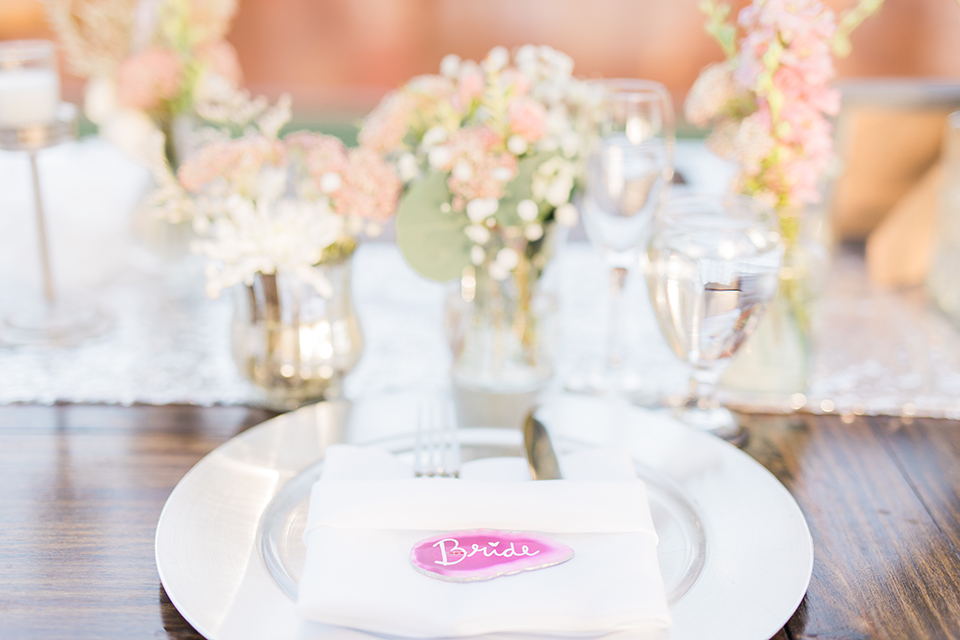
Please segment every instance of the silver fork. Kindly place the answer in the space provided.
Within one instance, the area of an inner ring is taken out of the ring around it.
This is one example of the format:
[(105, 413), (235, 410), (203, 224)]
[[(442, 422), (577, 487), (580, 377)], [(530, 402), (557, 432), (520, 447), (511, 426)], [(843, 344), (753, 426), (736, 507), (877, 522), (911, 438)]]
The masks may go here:
[(455, 411), (451, 401), (444, 399), (431, 399), (421, 403), (418, 409), (418, 420), (414, 450), (414, 472), (416, 477), (459, 477), (460, 465), (460, 447), (457, 435)]

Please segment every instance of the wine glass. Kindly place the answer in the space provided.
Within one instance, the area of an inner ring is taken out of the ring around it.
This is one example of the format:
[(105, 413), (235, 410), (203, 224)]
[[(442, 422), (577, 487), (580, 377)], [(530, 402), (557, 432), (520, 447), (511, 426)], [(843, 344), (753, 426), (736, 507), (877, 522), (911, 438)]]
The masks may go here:
[(581, 385), (591, 392), (612, 392), (635, 396), (642, 391), (642, 376), (625, 360), (621, 305), (622, 293), (630, 267), (636, 267), (642, 249), (647, 241), (654, 216), (667, 192), (673, 176), (674, 116), (669, 92), (661, 83), (638, 79), (609, 79), (588, 82), (585, 102), (580, 121), (583, 151), (585, 189), (581, 203), (582, 215), (588, 238), (601, 253), (609, 273), (607, 342), (605, 359), (591, 370)]
[(778, 218), (773, 210), (751, 197), (734, 194), (720, 195), (688, 195), (671, 199), (659, 217), (649, 243), (647, 279), (655, 315), (666, 340), (677, 356), (693, 367), (689, 397), (677, 409), (677, 417), (688, 425), (712, 433), (736, 444), (744, 444), (747, 435), (728, 410), (720, 405), (715, 396), (717, 381), (745, 339), (752, 333), (777, 289), (783, 255)]

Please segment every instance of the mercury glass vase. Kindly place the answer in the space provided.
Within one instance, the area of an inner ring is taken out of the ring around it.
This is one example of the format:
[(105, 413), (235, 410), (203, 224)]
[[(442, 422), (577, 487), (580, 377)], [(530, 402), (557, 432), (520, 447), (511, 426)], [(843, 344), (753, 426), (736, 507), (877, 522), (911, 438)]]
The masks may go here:
[(466, 268), (462, 277), (448, 295), (445, 307), (445, 328), (453, 356), (451, 371), (461, 425), (519, 427), (524, 413), (533, 404), (536, 394), (548, 384), (554, 373), (557, 309), (556, 299), (545, 285), (544, 273), (553, 248), (553, 231), (543, 240), (520, 252), (520, 262), (507, 274), (492, 272), (489, 264)]
[(234, 358), (242, 374), (265, 393), (265, 406), (279, 410), (288, 410), (320, 400), (335, 398), (341, 396), (343, 379), (357, 364), (363, 349), (362, 331), (351, 298), (351, 255), (318, 267), (332, 284), (333, 294), (325, 298), (312, 286), (291, 275), (258, 273), (252, 285), (235, 286), (235, 309), (232, 327), (232, 348)]

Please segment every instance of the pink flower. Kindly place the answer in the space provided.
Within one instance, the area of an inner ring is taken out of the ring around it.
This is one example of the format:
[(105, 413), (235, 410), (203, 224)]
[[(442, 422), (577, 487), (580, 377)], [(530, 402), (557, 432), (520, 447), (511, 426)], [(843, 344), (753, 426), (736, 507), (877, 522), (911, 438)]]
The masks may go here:
[(453, 208), (460, 212), (469, 201), (478, 198), (492, 198), (498, 200), (503, 197), (505, 185), (517, 175), (517, 157), (503, 150), (503, 139), (493, 131), (484, 125), (456, 130), (447, 141), (450, 152), (448, 164), (439, 168), (450, 172), (448, 187), (454, 196)]
[(183, 72), (182, 63), (175, 53), (165, 48), (153, 47), (129, 57), (120, 65), (117, 76), (119, 101), (125, 106), (136, 109), (149, 110), (159, 106), (161, 102), (175, 98), (180, 92)]
[(546, 129), (546, 111), (541, 104), (529, 98), (519, 98), (511, 101), (508, 105), (507, 112), (509, 121), (510, 131), (525, 138), (529, 142), (534, 142), (543, 137)]
[(726, 108), (729, 103), (738, 97), (739, 90), (734, 81), (731, 66), (728, 62), (711, 64), (702, 70), (688, 94), (685, 103), (685, 114), (688, 121), (695, 126), (705, 127)]
[(387, 155), (397, 152), (403, 147), (403, 142), (412, 123), (416, 108), (416, 100), (406, 92), (393, 92), (380, 102), (373, 112), (365, 118), (358, 139), (361, 145), (372, 149), (382, 154)]
[(412, 96), (414, 100), (415, 108), (414, 116), (418, 118), (423, 122), (431, 122), (435, 119), (438, 112), (458, 96), (458, 87), (451, 79), (437, 75), (421, 75), (409, 81), (402, 91)]
[(302, 155), (304, 164), (320, 190), (324, 176), (331, 173), (340, 174), (344, 172), (348, 163), (347, 151), (345, 145), (338, 139), (332, 136), (302, 131), (287, 135), (284, 140), (289, 150), (294, 154), (298, 152)]
[(358, 138), (360, 145), (374, 150), (384, 155), (396, 154), (406, 149), (405, 139), (412, 128), (423, 128), (424, 123), (431, 123), (444, 104), (450, 102), (457, 94), (456, 88), (451, 80), (442, 76), (425, 75), (416, 77), (398, 91), (390, 93), (365, 119)]
[(512, 97), (517, 98), (521, 98), (529, 94), (532, 86), (532, 82), (528, 75), (516, 69), (511, 68), (504, 71), (501, 75), (501, 80), (505, 86), (510, 88)]
[(762, 169), (762, 164), (770, 155), (776, 147), (776, 141), (772, 135), (770, 114), (768, 110), (761, 109), (747, 117), (741, 122), (733, 141), (735, 151), (734, 156), (740, 164), (742, 171), (748, 175), (753, 176), (758, 175)]
[(741, 174), (738, 179), (741, 188), (776, 195), (781, 205), (796, 206), (819, 200), (818, 180), (834, 158), (831, 126), (824, 116), (839, 111), (839, 93), (827, 85), (835, 74), (830, 44), (836, 31), (836, 16), (822, 0), (756, 0), (739, 14), (739, 23), (746, 32), (740, 43), (734, 80), (743, 88), (754, 93), (758, 110), (743, 120), (732, 143), (734, 157), (741, 163)]
[(217, 40), (200, 45), (196, 51), (197, 58), (213, 73), (222, 77), (235, 86), (240, 84), (242, 80), (242, 71), (235, 48), (225, 40)]
[(486, 88), (486, 77), (480, 68), (476, 66), (471, 67), (464, 64), (464, 68), (458, 79), (458, 95), (460, 102), (460, 106), (462, 110), (468, 110), (474, 101), (481, 98)]
[(796, 203), (817, 203), (821, 199), (818, 182), (823, 169), (810, 159), (799, 157), (793, 157), (782, 162), (780, 169), (783, 182), (781, 189), (786, 192), (791, 202)]
[(728, 118), (723, 118), (714, 122), (713, 127), (706, 141), (707, 148), (722, 158), (732, 158), (736, 152), (735, 141), (739, 128), (739, 122), (734, 119)]
[(261, 170), (265, 164), (278, 165), (285, 161), (285, 152), (282, 142), (262, 136), (249, 136), (244, 138), (207, 144), (181, 164), (177, 174), (178, 179), (184, 189), (193, 193), (199, 193), (220, 178), (242, 193), (251, 193)]
[(394, 214), (402, 186), (401, 182), (392, 168), (373, 150), (361, 147), (350, 150), (348, 163), (342, 175), (343, 185), (334, 192), (331, 197), (336, 212), (342, 215), (378, 222), (385, 222)]

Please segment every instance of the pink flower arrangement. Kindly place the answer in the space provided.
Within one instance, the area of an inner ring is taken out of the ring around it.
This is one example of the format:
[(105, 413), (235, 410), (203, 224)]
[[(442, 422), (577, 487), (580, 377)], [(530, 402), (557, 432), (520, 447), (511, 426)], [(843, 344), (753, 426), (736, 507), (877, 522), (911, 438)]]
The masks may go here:
[[(537, 241), (544, 235), (544, 224), (562, 220), (566, 225), (576, 220), (569, 202), (574, 185), (575, 159), (578, 147), (574, 116), (579, 84), (572, 76), (571, 58), (548, 47), (526, 45), (512, 55), (502, 47), (495, 47), (480, 64), (451, 54), (443, 59), (439, 75), (418, 76), (387, 96), (365, 120), (359, 138), (362, 146), (380, 153), (397, 167), (398, 175), (411, 190), (427, 176), (443, 174), (446, 191), (440, 214), (455, 213), (464, 225), (463, 232), (474, 245), (469, 257), (477, 266), (491, 259), (506, 242)], [(529, 182), (511, 189), (510, 185), (522, 175)], [(493, 270), (504, 278), (516, 264), (508, 267)], [(401, 241), (418, 236), (412, 232), (398, 235)], [(558, 208), (566, 206), (561, 216), (554, 215)], [(451, 238), (451, 243), (461, 243), (462, 238)]]
[(178, 169), (177, 177), (182, 187), (192, 194), (200, 194), (216, 183), (222, 186), (222, 190), (231, 190), (247, 195), (252, 193), (261, 171), (265, 165), (279, 166), (286, 162), (287, 149), (281, 142), (265, 136), (258, 135), (230, 140), (216, 141), (202, 147), (198, 152), (187, 159)]
[(343, 176), (343, 186), (332, 194), (336, 210), (346, 212), (361, 219), (376, 223), (385, 223), (395, 212), (402, 185), (395, 172), (375, 151), (361, 147), (349, 150), (347, 166)]
[(284, 141), (290, 150), (297, 149), (302, 153), (305, 166), (313, 181), (311, 185), (329, 196), (333, 210), (343, 215), (376, 223), (385, 223), (394, 213), (402, 186), (394, 170), (376, 151), (363, 147), (349, 149), (339, 140), (330, 136), (303, 132), (287, 135)]
[(234, 193), (247, 197), (255, 197), (263, 170), (269, 168), (287, 170), (288, 165), (308, 178), (295, 186), (298, 197), (309, 199), (323, 198), (328, 200), (332, 211), (342, 217), (383, 223), (393, 215), (401, 184), (392, 168), (373, 150), (362, 148), (348, 150), (339, 139), (326, 135), (297, 131), (280, 140), (264, 135), (249, 135), (242, 138), (210, 142), (185, 161), (177, 171), (177, 179), (185, 190), (196, 195)]
[[(839, 112), (839, 93), (828, 85), (835, 75), (831, 49), (837, 36), (837, 19), (832, 10), (821, 0), (756, 0), (739, 13), (738, 24), (745, 34), (736, 42), (728, 42), (728, 61), (706, 67), (687, 96), (686, 109), (687, 120), (699, 126), (714, 125), (714, 130), (708, 143), (716, 152), (738, 161), (740, 171), (734, 185), (737, 190), (757, 197), (782, 210), (797, 210), (820, 199), (818, 183), (834, 158), (832, 128), (826, 117)], [(737, 28), (721, 24), (728, 7), (708, 4), (714, 27), (733, 35)]]
[(98, 75), (98, 80), (111, 75), (116, 87), (116, 106), (146, 112), (153, 118), (162, 122), (192, 109), (197, 95), (211, 93), (207, 85), (238, 87), (242, 76), (236, 51), (224, 38), (236, 9), (236, 0), (159, 0), (143, 7), (130, 6), (138, 11), (137, 16), (127, 16), (130, 24), (124, 57), (117, 59), (111, 73)]

